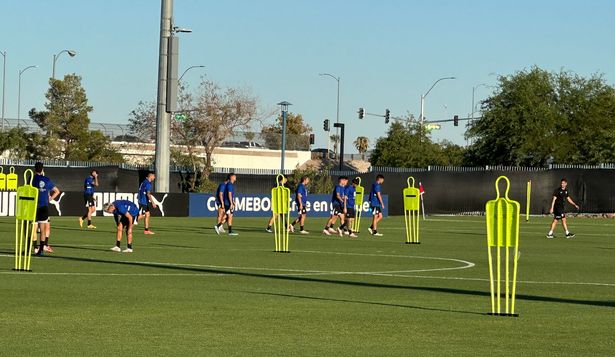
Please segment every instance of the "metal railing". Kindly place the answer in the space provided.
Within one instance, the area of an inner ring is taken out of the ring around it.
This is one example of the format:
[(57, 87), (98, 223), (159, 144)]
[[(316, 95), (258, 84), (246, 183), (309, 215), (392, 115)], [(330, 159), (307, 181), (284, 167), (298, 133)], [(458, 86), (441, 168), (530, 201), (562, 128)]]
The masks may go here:
[[(373, 167), (364, 171), (348, 170), (329, 170), (328, 173), (333, 176), (362, 174), (367, 173), (408, 173), (431, 172), (474, 172), (497, 171), (517, 171), (532, 172), (563, 169), (604, 170), (615, 170), (615, 164), (609, 163), (595, 165), (570, 165), (554, 164), (544, 167), (489, 166), (473, 167), (445, 166), (430, 166), (426, 168)], [(129, 170), (154, 170), (153, 165), (137, 165), (122, 163), (56, 160), (0, 159), (0, 166), (32, 166), (37, 162), (42, 162), (45, 166), (50, 167), (94, 168), (99, 167), (112, 166)], [(228, 174), (232, 172), (244, 175), (277, 175), (281, 171), (277, 169), (233, 168), (213, 167), (212, 173)], [(172, 172), (188, 172), (192, 171), (192, 167), (170, 166)], [(287, 169), (282, 172), (286, 175), (291, 175), (296, 169)]]

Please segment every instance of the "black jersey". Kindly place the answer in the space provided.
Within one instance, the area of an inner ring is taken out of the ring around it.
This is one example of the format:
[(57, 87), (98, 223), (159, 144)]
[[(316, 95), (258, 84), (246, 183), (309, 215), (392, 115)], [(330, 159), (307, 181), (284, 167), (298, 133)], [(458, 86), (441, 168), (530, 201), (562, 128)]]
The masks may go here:
[(553, 196), (557, 198), (556, 199), (554, 206), (555, 209), (561, 211), (564, 209), (565, 201), (566, 203), (568, 196), (569, 198), (569, 194), (567, 189), (563, 189), (560, 187), (554, 191)]

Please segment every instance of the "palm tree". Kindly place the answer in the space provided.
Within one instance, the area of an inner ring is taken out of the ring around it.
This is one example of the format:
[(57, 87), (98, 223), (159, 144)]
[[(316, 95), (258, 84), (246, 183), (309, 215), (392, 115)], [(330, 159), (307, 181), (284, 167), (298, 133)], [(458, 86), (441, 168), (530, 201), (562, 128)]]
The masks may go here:
[(338, 147), (340, 140), (340, 136), (336, 134), (330, 136), (330, 139), (333, 143), (333, 149), (335, 156), (336, 157), (337, 157)]
[(365, 154), (367, 150), (369, 147), (369, 140), (367, 137), (363, 136), (358, 136), (354, 142), (355, 147), (361, 155), (363, 161), (364, 159), (365, 161)]

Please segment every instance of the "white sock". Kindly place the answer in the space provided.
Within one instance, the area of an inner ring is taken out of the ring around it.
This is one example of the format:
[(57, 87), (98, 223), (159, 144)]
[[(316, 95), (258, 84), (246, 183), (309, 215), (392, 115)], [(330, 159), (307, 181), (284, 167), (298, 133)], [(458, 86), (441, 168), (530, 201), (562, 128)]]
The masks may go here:
[(570, 233), (567, 229), (566, 232), (567, 235)]
[(548, 234), (551, 235), (553, 234), (553, 232), (551, 229)]

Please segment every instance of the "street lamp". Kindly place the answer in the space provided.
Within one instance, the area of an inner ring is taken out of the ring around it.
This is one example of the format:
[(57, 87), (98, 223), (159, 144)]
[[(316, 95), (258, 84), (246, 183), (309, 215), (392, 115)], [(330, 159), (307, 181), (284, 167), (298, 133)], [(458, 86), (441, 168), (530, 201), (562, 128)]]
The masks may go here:
[(1, 118), (2, 122), (1, 127), (1, 131), (4, 132), (5, 110), (5, 103), (6, 81), (6, 51), (2, 52), (0, 52), (0, 53), (3, 57), (3, 69), (2, 90), (2, 101)]
[(58, 53), (53, 55), (52, 74), (52, 78), (55, 79), (55, 74), (56, 64), (57, 60), (61, 54), (66, 53), (71, 57), (75, 57), (77, 53), (76, 51), (72, 50), (63, 50)]
[(206, 67), (202, 65), (199, 65), (195, 66), (191, 66), (186, 69), (179, 78), (178, 81), (179, 82), (181, 82), (182, 79), (187, 72), (192, 69), (197, 68), (202, 68)]
[(281, 174), (284, 174), (285, 161), (286, 141), (286, 131), (287, 117), (288, 107), (293, 104), (286, 101), (283, 101), (277, 104), (281, 107), (282, 119), (282, 134), (281, 157)]
[(425, 94), (421, 96), (420, 111), (420, 122), (422, 126), (424, 123), (424, 104), (426, 96), (430, 93), (433, 88), (441, 81), (446, 80), (454, 80), (457, 78), (455, 77), (443, 77), (434, 82), (433, 84)]
[(18, 113), (17, 118), (19, 121), (20, 117), (20, 111), (21, 91), (21, 77), (23, 73), (32, 68), (38, 68), (38, 66), (37, 65), (33, 65), (26, 67), (19, 71), (19, 76), (18, 95)]
[(333, 74), (325, 73), (319, 73), (319, 76), (327, 76), (337, 81), (337, 96), (336, 123), (339, 123), (340, 103), (340, 83), (341, 77), (332, 75)]

